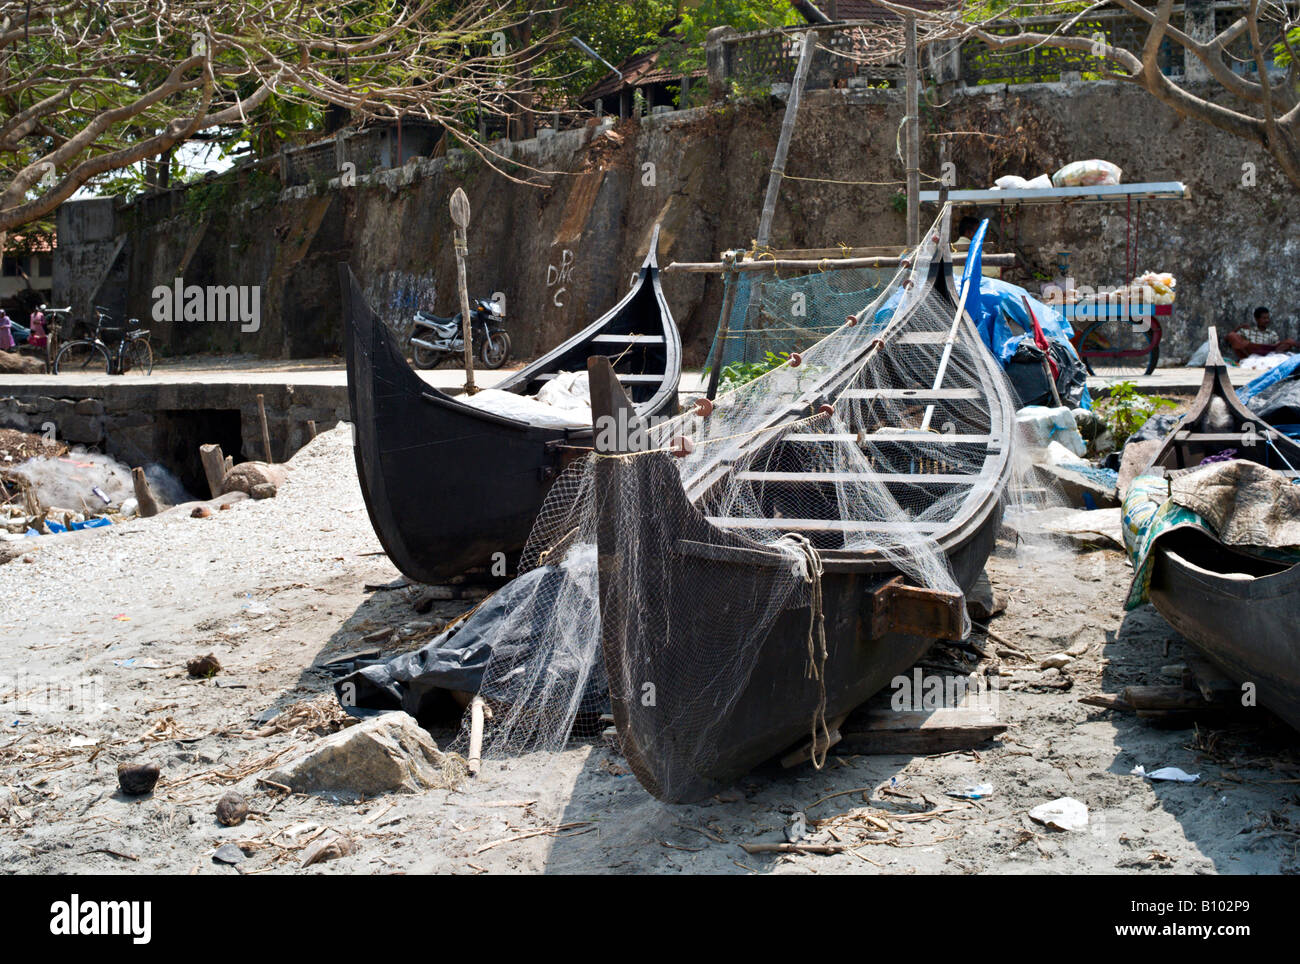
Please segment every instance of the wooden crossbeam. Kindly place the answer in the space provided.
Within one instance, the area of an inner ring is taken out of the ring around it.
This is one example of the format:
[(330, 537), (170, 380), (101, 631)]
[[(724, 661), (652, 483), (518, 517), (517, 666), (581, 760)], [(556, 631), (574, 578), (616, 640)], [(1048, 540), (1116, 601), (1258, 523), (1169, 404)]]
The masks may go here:
[(921, 388), (885, 389), (873, 388), (871, 389), (847, 389), (840, 394), (839, 398), (861, 399), (913, 400), (920, 401), (974, 400), (984, 397), (978, 388)]
[(591, 339), (592, 343), (613, 344), (663, 344), (665, 339), (663, 335), (625, 334), (600, 334)]
[(963, 474), (950, 474), (854, 472), (811, 472), (745, 471), (736, 474), (739, 480), (757, 482), (800, 483), (816, 484), (827, 483), (845, 483), (878, 481), (888, 483), (973, 485), (983, 477)]
[(903, 444), (988, 444), (994, 441), (994, 436), (982, 434), (940, 433), (931, 432), (891, 433), (868, 433), (861, 437), (846, 433), (791, 433), (783, 437), (781, 441), (821, 444), (869, 442), (873, 444), (884, 442), (897, 442)]
[(719, 528), (730, 529), (771, 530), (783, 532), (806, 531), (883, 533), (901, 532), (932, 533), (942, 528), (939, 524), (933, 523), (863, 521), (849, 520), (825, 519), (717, 517), (708, 517), (708, 521)]

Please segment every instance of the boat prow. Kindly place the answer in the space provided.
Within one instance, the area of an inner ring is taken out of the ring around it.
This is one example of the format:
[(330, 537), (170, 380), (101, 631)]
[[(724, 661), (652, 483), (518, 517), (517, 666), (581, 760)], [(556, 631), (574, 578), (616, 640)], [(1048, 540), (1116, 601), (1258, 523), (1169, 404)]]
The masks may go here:
[[(345, 321), (348, 383), (358, 475), (374, 529), (393, 563), (412, 580), (434, 584), (472, 567), (504, 560), (511, 569), (551, 485), (569, 463), (591, 449), (591, 427), (586, 423), (563, 427), (495, 414), (444, 393), (426, 382), (407, 364), (399, 341), (367, 303), (348, 264), (339, 265)], [(588, 356), (602, 353), (616, 360), (618, 374), (644, 416), (675, 414), (681, 363), (680, 335), (664, 298), (653, 241), (634, 285), (609, 312), (497, 386), (499, 390), (529, 396), (563, 371), (582, 371)]]

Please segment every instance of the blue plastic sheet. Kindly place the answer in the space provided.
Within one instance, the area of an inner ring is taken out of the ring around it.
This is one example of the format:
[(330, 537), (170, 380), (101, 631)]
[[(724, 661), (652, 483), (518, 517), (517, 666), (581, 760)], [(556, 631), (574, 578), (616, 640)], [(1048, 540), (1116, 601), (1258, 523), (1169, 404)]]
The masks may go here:
[(1300, 353), (1265, 372), (1250, 382), (1243, 388), (1237, 390), (1238, 397), (1245, 402), (1267, 388), (1292, 376), (1300, 367)]

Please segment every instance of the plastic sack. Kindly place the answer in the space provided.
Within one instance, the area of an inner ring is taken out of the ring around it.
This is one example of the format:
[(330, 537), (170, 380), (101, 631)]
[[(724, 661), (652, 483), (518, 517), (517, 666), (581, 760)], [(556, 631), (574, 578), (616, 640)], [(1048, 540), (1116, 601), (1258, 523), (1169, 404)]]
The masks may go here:
[(1020, 409), (1016, 415), (1017, 426), (1026, 444), (1037, 449), (1047, 449), (1052, 442), (1058, 442), (1078, 457), (1086, 453), (1086, 444), (1078, 431), (1071, 408), (1062, 407), (1031, 406)]
[(1110, 162), (1098, 159), (1091, 159), (1068, 163), (1051, 176), (1052, 184), (1057, 187), (1072, 187), (1121, 184), (1122, 169)]
[(1028, 181), (1024, 186), (1029, 189), (1050, 189), (1054, 186), (1051, 178), (1048, 174), (1044, 173)]
[(1005, 175), (995, 180), (993, 189), (1000, 190), (1022, 189), (1028, 186), (1029, 182), (1025, 178), (1015, 175)]

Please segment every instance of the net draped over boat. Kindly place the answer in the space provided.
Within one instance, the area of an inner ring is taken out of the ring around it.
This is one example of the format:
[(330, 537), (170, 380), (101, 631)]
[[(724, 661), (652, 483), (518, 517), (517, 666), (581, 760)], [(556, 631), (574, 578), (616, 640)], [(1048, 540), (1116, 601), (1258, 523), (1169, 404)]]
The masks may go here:
[[(762, 642), (778, 619), (806, 622), (807, 651), (798, 654), (800, 679), (771, 700), (794, 700), (807, 709), (809, 735), (826, 727), (819, 710), (825, 646), (856, 628), (820, 625), (819, 569), (845, 559), (875, 558), (914, 586), (959, 593), (945, 548), (978, 509), (1007, 488), (1009, 438), (1003, 437), (999, 415), (1012, 405), (1003, 374), (972, 328), (926, 280), (942, 243), (938, 221), (915, 254), (868, 303), (858, 303), (847, 320), (834, 284), (812, 275), (805, 285), (807, 315), (825, 320), (836, 310), (839, 326), (795, 359), (716, 398), (707, 416), (695, 407), (672, 419), (596, 426), (597, 453), (571, 465), (555, 483), (535, 525), (520, 571), (542, 565), (563, 567), (566, 575), (517, 607), (500, 629), (503, 642), (531, 632), (533, 645), (488, 664), (481, 691), (493, 711), (484, 743), (484, 758), (562, 749), (576, 721), (595, 721), (605, 702), (654, 708), (654, 739), (671, 745), (674, 769), (657, 774), (655, 794), (665, 798), (708, 771), (728, 710), (765, 655)], [(741, 568), (718, 561), (738, 554), (754, 563)], [(601, 588), (607, 623), (602, 651)]]

